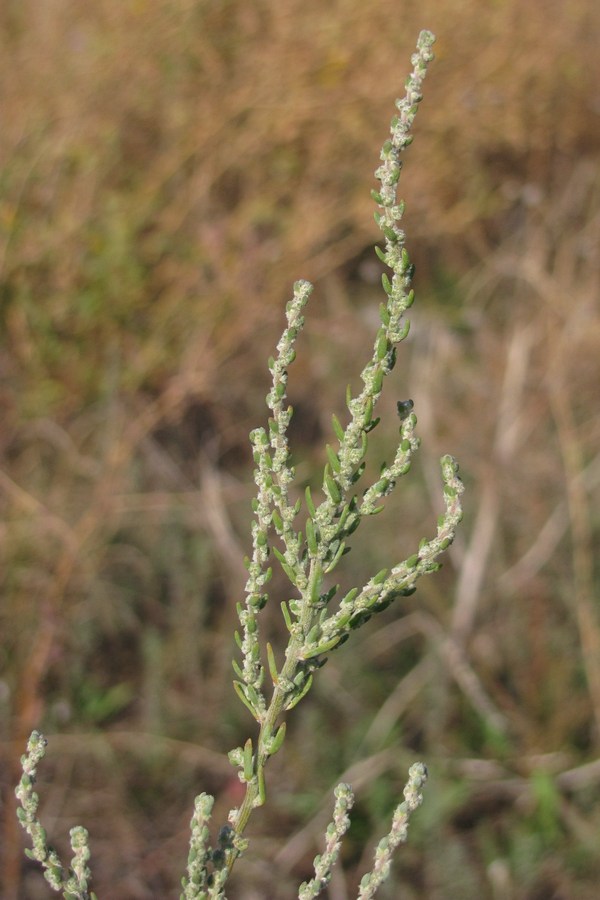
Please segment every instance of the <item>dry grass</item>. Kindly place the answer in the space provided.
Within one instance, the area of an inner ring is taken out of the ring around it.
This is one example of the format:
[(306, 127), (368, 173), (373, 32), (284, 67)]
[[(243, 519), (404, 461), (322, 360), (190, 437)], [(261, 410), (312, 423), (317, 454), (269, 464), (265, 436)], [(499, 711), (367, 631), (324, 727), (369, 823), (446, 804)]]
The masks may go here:
[[(271, 803), (255, 826), (254, 850), (231, 896), (289, 897), (314, 854), (323, 795), (345, 766), (362, 799), (346, 869), (329, 891), (333, 900), (345, 900), (371, 835), (379, 834), (408, 762), (421, 753), (437, 774), (391, 890), (417, 897), (593, 897), (598, 880), (600, 695), (597, 547), (600, 474), (598, 420), (600, 188), (595, 163), (600, 145), (598, 5), (590, 0), (534, 5), (518, 0), (482, 5), (355, 3), (98, 2), (92, 5), (8, 3), (0, 11), (2, 136), (0, 147), (1, 436), (0, 491), (3, 584), (0, 716), (5, 794), (3, 898), (46, 896), (38, 875), (23, 866), (10, 800), (15, 758), (30, 728), (41, 724), (53, 737), (43, 793), (49, 829), (59, 835), (80, 819), (92, 829), (98, 895), (119, 898), (171, 897), (183, 863), (192, 796), (202, 788), (218, 792), (222, 819), (238, 786), (220, 753), (239, 742), (249, 726), (228, 689), (233, 605), (242, 584), (250, 489), (246, 431), (263, 419), (264, 371), (291, 282), (299, 276), (316, 279), (318, 296), (295, 370), (296, 439), (306, 459), (299, 472), (308, 478), (330, 418), (369, 343), (372, 300), (370, 173), (417, 32), (430, 26), (440, 37), (405, 181), (407, 220), (420, 297), (397, 377), (398, 396), (414, 396), (424, 442), (420, 473), (395, 506), (398, 534), (374, 532), (349, 561), (348, 579), (365, 573), (365, 557), (382, 566), (429, 529), (437, 489), (436, 457), (446, 450), (458, 455), (469, 486), (467, 521), (447, 569), (366, 636), (358, 654), (333, 654), (312, 703), (300, 706), (285, 760), (273, 760)], [(315, 742), (316, 766), (306, 772), (306, 735), (327, 733), (332, 720), (340, 738)], [(389, 422), (398, 397), (386, 397)]]

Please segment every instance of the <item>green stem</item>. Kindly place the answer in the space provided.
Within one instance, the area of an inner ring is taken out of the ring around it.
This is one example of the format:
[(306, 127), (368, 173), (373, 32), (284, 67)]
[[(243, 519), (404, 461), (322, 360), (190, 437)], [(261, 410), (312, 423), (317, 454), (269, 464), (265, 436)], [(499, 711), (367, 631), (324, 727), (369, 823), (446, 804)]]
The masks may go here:
[[(299, 620), (299, 636), (290, 638), (285, 662), (279, 676), (279, 682), (275, 687), (271, 700), (260, 728), (255, 759), (255, 776), (246, 785), (246, 792), (233, 825), (237, 837), (241, 837), (247, 825), (253, 810), (262, 804), (260, 797), (260, 788), (264, 775), (264, 769), (270, 756), (270, 743), (276, 730), (278, 720), (284, 710), (289, 694), (288, 684), (296, 677), (301, 659), (300, 655), (304, 642), (305, 635), (310, 631), (316, 617), (315, 610), (308, 597), (303, 598), (301, 616)], [(322, 574), (322, 565), (320, 559), (312, 559), (306, 595), (310, 595), (311, 587)], [(230, 851), (226, 864), (229, 874), (242, 851), (235, 848)]]

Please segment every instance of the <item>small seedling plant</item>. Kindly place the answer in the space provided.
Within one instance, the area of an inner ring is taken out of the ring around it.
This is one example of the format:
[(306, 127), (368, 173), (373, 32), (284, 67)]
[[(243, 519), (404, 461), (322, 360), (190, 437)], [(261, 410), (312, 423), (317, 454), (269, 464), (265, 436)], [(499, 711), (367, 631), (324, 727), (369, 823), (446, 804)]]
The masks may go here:
[[(325, 586), (350, 549), (350, 540), (364, 519), (382, 513), (385, 498), (408, 471), (419, 444), (412, 400), (398, 402), (399, 436), (393, 463), (383, 466), (374, 482), (364, 485), (369, 436), (380, 420), (374, 415), (387, 376), (394, 369), (397, 347), (410, 331), (406, 313), (414, 302), (413, 270), (400, 224), (405, 207), (396, 194), (402, 166), (401, 155), (412, 141), (411, 129), (422, 95), (422, 85), (432, 54), (433, 34), (424, 30), (419, 37), (404, 97), (396, 102), (397, 109), (375, 173), (380, 187), (372, 192), (384, 246), (374, 250), (390, 272), (382, 275), (383, 300), (371, 358), (361, 372), (362, 389), (355, 395), (347, 389), (348, 422), (331, 417), (335, 441), (327, 445), (321, 492), (317, 498), (309, 488), (298, 499), (287, 434), (293, 412), (287, 401), (288, 370), (295, 358), (295, 342), (303, 326), (305, 308), (313, 289), (309, 281), (296, 281), (286, 312), (287, 323), (269, 367), (272, 383), (266, 402), (270, 412), (267, 428), (259, 427), (250, 433), (255, 467), (251, 555), (246, 560), (248, 575), (243, 602), (238, 603), (239, 630), (234, 634), (239, 656), (233, 661), (235, 691), (256, 722), (255, 733), (228, 754), (246, 791), (240, 806), (232, 809), (212, 844), (209, 826), (214, 798), (204, 792), (195, 799), (187, 871), (182, 880), (181, 900), (222, 900), (235, 863), (249, 848), (244, 833), (253, 812), (267, 801), (267, 761), (284, 746), (288, 713), (309, 693), (314, 677), (332, 651), (340, 647), (373, 616), (398, 599), (414, 593), (417, 579), (438, 569), (440, 556), (452, 542), (462, 514), (460, 499), (463, 489), (456, 462), (449, 454), (440, 460), (445, 510), (439, 517), (435, 536), (423, 539), (409, 557), (375, 574), (365, 583), (338, 597), (339, 585)], [(22, 761), (23, 774), (16, 791), (19, 802), (18, 818), (34, 844), (25, 853), (42, 864), (47, 883), (69, 900), (89, 900), (95, 896), (90, 887), (88, 831), (79, 826), (71, 830), (72, 862), (66, 867), (48, 841), (37, 815), (39, 799), (34, 789), (37, 768), (45, 753), (46, 739), (37, 731), (32, 734)], [(406, 839), (410, 816), (420, 804), (427, 771), (421, 762), (410, 767), (403, 800), (395, 809), (389, 833), (377, 845), (371, 870), (363, 876), (357, 900), (371, 898), (389, 875), (393, 851)], [(314, 877), (299, 887), (298, 900), (316, 898), (327, 887), (349, 820), (354, 797), (350, 785), (341, 783), (335, 790), (334, 812), (326, 833), (324, 851), (314, 860)], [(268, 590), (274, 565), (279, 566), (289, 581), (289, 596), (280, 603), (288, 637), (287, 647), (277, 650), (261, 637), (261, 612), (270, 601)]]

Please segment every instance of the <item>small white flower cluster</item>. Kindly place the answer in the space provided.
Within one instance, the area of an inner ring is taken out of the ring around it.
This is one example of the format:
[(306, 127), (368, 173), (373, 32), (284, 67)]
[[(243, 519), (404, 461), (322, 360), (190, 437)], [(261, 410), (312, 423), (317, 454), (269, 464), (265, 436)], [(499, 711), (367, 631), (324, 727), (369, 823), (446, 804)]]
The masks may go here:
[(33, 789), (36, 780), (37, 768), (46, 753), (47, 740), (40, 732), (34, 731), (29, 738), (26, 754), (21, 757), (22, 776), (15, 793), (21, 805), (17, 808), (17, 818), (32, 840), (32, 849), (24, 851), (28, 857), (41, 863), (44, 869), (44, 876), (52, 889), (63, 892), (63, 897), (67, 900), (97, 900), (95, 894), (87, 889), (91, 875), (87, 864), (90, 857), (88, 833), (84, 827), (77, 826), (70, 830), (71, 845), (73, 856), (70, 869), (63, 866), (55, 849), (48, 845), (46, 833), (37, 816), (39, 801), (38, 795)]

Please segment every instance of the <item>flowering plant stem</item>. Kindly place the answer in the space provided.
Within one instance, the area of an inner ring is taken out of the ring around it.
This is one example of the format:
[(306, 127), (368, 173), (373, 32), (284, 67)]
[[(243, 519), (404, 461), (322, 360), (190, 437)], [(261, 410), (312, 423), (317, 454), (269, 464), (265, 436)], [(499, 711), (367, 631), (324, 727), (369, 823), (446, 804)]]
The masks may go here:
[[(460, 496), (462, 489), (455, 462), (449, 455), (441, 459), (446, 511), (439, 521), (436, 537), (420, 541), (418, 551), (391, 569), (378, 572), (363, 588), (350, 591), (333, 611), (329, 608), (338, 586), (325, 590), (325, 578), (349, 550), (347, 540), (364, 518), (382, 511), (381, 500), (393, 490), (398, 479), (409, 470), (412, 454), (418, 449), (412, 400), (399, 403), (400, 439), (394, 463), (383, 468), (378, 479), (358, 496), (354, 487), (364, 474), (369, 432), (380, 422), (372, 416), (386, 377), (394, 368), (397, 346), (409, 333), (404, 314), (415, 298), (410, 286), (413, 272), (399, 224), (404, 205), (396, 199), (401, 166), (400, 153), (413, 141), (410, 134), (434, 40), (430, 32), (422, 32), (412, 61), (414, 69), (406, 82), (406, 96), (397, 102), (398, 114), (392, 119), (390, 137), (383, 145), (380, 166), (375, 173), (382, 186), (372, 195), (379, 208), (375, 216), (385, 240), (385, 250), (376, 247), (377, 256), (392, 270), (392, 277), (381, 277), (387, 301), (380, 308), (381, 326), (376, 335), (372, 357), (362, 372), (363, 389), (356, 397), (346, 396), (350, 419), (345, 429), (335, 415), (332, 420), (338, 449), (328, 446), (322, 488), (324, 499), (317, 507), (309, 488), (306, 492), (304, 534), (294, 526), (303, 504), (289, 500), (289, 486), (296, 475), (289, 463), (287, 432), (293, 409), (285, 405), (288, 369), (295, 357), (294, 343), (304, 323), (303, 312), (313, 287), (306, 281), (297, 282), (287, 310), (287, 326), (278, 345), (278, 356), (269, 363), (273, 383), (266, 402), (272, 414), (268, 431), (260, 427), (251, 433), (256, 469), (257, 498), (254, 502), (253, 555), (247, 562), (249, 574), (246, 603), (237, 607), (242, 631), (235, 637), (242, 655), (242, 666), (234, 661), (236, 691), (260, 726), (255, 750), (251, 739), (229, 755), (247, 789), (241, 807), (230, 812), (231, 845), (224, 862), (228, 874), (246, 846), (243, 834), (253, 810), (265, 802), (265, 766), (285, 737), (285, 714), (309, 691), (314, 671), (326, 662), (325, 655), (346, 641), (350, 633), (395, 599), (413, 592), (417, 578), (438, 568), (437, 558), (451, 543), (461, 515)], [(266, 646), (268, 668), (274, 689), (269, 700), (265, 694), (258, 616), (268, 599), (265, 587), (273, 573), (267, 562), (271, 551), (291, 583), (295, 597), (281, 605), (289, 635), (283, 666), (279, 670), (271, 646)]]
[[(345, 426), (333, 415), (334, 443), (328, 444), (319, 503), (307, 486), (303, 499), (290, 496), (295, 473), (290, 461), (287, 434), (293, 411), (286, 403), (288, 370), (295, 357), (294, 344), (304, 324), (304, 310), (313, 289), (308, 281), (297, 281), (286, 309), (287, 323), (269, 367), (273, 383), (265, 401), (271, 414), (267, 427), (251, 431), (257, 493), (253, 503), (252, 552), (246, 563), (248, 574), (244, 601), (237, 606), (240, 629), (235, 636), (241, 659), (233, 661), (235, 691), (259, 725), (258, 736), (228, 753), (246, 792), (240, 807), (231, 810), (212, 847), (208, 827), (215, 798), (201, 793), (195, 801), (186, 876), (182, 880), (182, 900), (220, 900), (235, 862), (248, 847), (244, 834), (253, 811), (266, 802), (265, 770), (268, 760), (281, 748), (285, 738), (287, 713), (309, 692), (315, 671), (325, 664), (328, 654), (349, 640), (350, 634), (398, 598), (413, 594), (418, 578), (439, 569), (438, 558), (452, 542), (462, 515), (460, 499), (463, 490), (455, 459), (445, 455), (441, 461), (445, 511), (439, 517), (435, 536), (422, 539), (409, 557), (375, 574), (361, 587), (354, 587), (334, 603), (339, 587), (328, 579), (350, 549), (350, 539), (365, 519), (384, 510), (384, 500), (410, 468), (412, 457), (419, 447), (412, 400), (398, 402), (399, 438), (393, 462), (383, 465), (377, 477), (359, 491), (357, 485), (365, 476), (369, 435), (380, 421), (374, 414), (387, 375), (394, 369), (397, 345), (406, 338), (410, 326), (404, 315), (414, 301), (411, 264), (400, 224), (405, 205), (396, 198), (403, 150), (412, 142), (411, 131), (431, 53), (434, 35), (424, 30), (419, 37), (404, 98), (398, 100), (388, 139), (384, 142), (376, 175), (381, 187), (371, 193), (377, 206), (376, 219), (384, 239), (384, 247), (375, 247), (377, 255), (392, 273), (381, 276), (384, 295), (372, 355), (361, 372), (362, 388), (354, 397), (348, 388), (346, 399), (349, 416)], [(43, 864), (48, 882), (68, 900), (90, 900), (87, 833), (83, 828), (72, 829), (73, 863), (64, 868), (37, 818), (38, 797), (33, 791), (37, 765), (44, 755), (46, 740), (34, 731), (23, 759), (23, 775), (17, 791), (20, 821), (33, 840), (32, 857)], [(389, 834), (378, 844), (372, 870), (362, 879), (359, 898), (369, 899), (389, 874), (392, 852), (406, 837), (409, 817), (421, 802), (421, 788), (426, 778), (426, 768), (419, 762), (411, 768), (403, 802), (397, 807)], [(328, 883), (347, 824), (353, 796), (349, 785), (339, 785), (324, 853), (315, 859), (315, 878), (300, 887), (300, 900), (315, 898)], [(290, 583), (290, 596), (280, 604), (289, 639), (280, 664), (271, 645), (261, 641), (259, 617), (269, 598), (267, 587), (272, 575), (271, 561), (278, 564)], [(272, 688), (264, 689), (267, 671)], [(302, 529), (296, 522), (302, 511)]]

